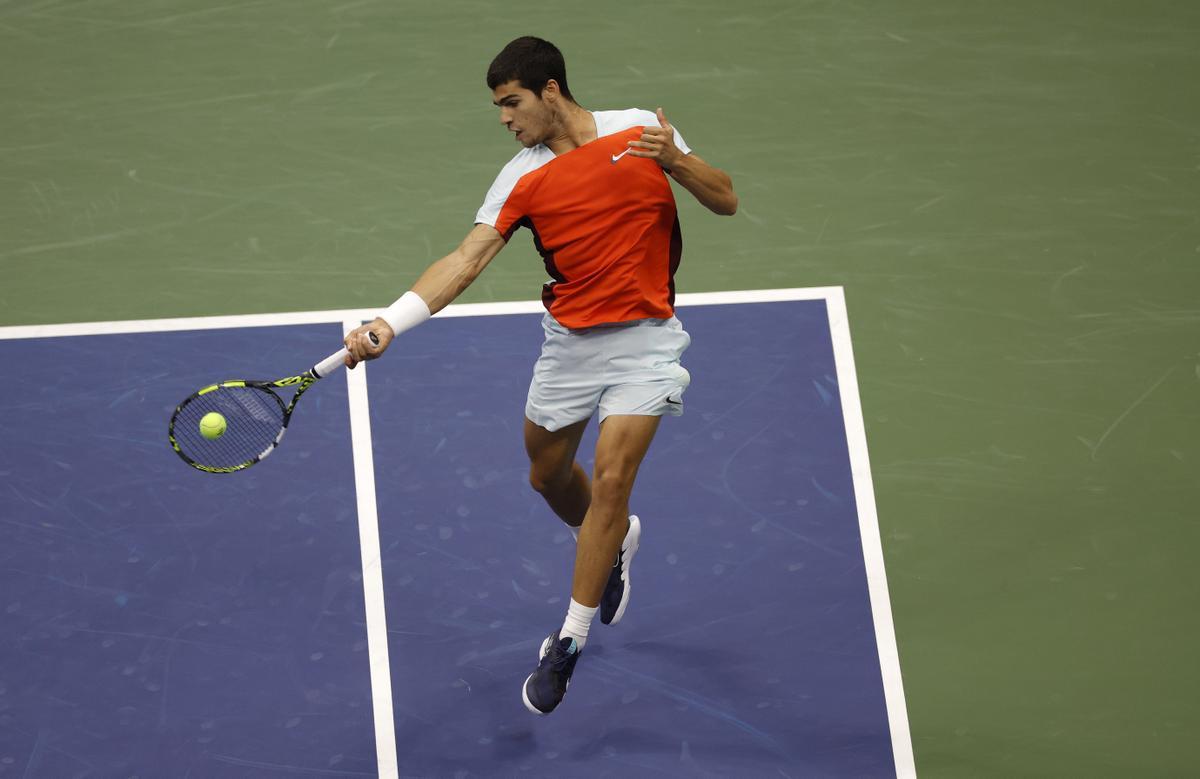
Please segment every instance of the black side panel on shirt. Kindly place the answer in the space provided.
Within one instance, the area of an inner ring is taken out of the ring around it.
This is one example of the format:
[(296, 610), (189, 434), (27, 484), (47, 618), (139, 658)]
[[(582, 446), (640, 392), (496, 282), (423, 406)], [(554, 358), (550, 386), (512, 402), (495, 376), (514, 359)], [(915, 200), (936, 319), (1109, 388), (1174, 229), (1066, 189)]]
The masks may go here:
[(543, 260), (547, 273), (554, 281), (543, 285), (542, 302), (548, 311), (555, 298), (553, 287), (556, 282), (565, 282), (566, 280), (555, 264), (553, 251), (547, 251), (542, 242), (538, 231), (530, 217), (524, 216), (516, 224), (514, 231), (517, 227), (524, 226), (531, 231), (536, 249)]
[(681, 262), (682, 250), (682, 237), (680, 223), (676, 214), (673, 226), (669, 252), (669, 294), (668, 303), (673, 311), (674, 307), (676, 290), (674, 281), (676, 272)]

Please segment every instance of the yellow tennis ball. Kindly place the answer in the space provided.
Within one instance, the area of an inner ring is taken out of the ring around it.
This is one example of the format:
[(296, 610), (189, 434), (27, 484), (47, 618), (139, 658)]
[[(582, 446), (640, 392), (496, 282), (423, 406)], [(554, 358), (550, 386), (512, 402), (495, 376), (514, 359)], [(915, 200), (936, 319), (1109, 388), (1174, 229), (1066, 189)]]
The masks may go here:
[(203, 437), (210, 440), (214, 440), (219, 438), (225, 433), (227, 425), (226, 420), (220, 413), (214, 412), (209, 412), (202, 417), (199, 423), (200, 432)]

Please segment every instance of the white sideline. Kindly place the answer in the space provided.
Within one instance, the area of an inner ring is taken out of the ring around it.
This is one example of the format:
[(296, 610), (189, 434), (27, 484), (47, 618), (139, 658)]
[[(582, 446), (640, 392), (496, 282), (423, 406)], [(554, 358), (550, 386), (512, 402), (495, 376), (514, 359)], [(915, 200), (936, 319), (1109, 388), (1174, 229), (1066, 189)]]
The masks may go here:
[(826, 300), (844, 423), (859, 519), (859, 525), (882, 677), (897, 776), (906, 779), (917, 777), (887, 581), (868, 453), (867, 443), (846, 305), (843, 290), (838, 287)]

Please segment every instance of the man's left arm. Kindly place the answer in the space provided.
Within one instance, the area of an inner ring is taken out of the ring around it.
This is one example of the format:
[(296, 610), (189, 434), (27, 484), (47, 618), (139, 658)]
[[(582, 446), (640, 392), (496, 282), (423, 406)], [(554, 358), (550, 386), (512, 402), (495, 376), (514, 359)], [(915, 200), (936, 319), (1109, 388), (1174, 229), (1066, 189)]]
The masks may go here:
[(694, 154), (685, 154), (674, 143), (674, 129), (667, 120), (660, 107), (657, 111), (660, 128), (646, 127), (639, 141), (629, 141), (630, 155), (654, 159), (679, 183), (683, 186), (704, 206), (715, 213), (723, 215), (732, 215), (737, 211), (738, 199), (733, 190), (731, 178), (727, 173), (710, 165)]

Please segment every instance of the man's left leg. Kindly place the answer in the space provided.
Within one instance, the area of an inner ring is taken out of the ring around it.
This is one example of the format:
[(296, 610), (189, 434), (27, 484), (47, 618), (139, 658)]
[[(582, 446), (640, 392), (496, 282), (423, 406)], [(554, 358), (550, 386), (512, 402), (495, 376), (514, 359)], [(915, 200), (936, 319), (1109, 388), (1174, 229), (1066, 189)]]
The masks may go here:
[(528, 709), (534, 713), (548, 714), (561, 702), (575, 664), (586, 641), (591, 621), (594, 617), (628, 528), (628, 505), (637, 473), (659, 425), (659, 416), (610, 415), (601, 423), (592, 482), (592, 499), (579, 533), (570, 607), (563, 628), (547, 638), (541, 649), (541, 661), (537, 670), (527, 678), (523, 690), (523, 698)]
[(580, 531), (572, 588), (572, 599), (590, 608), (598, 607), (618, 552), (628, 529), (629, 501), (638, 471), (660, 423), (660, 416), (609, 415), (601, 424), (595, 455), (591, 503)]

